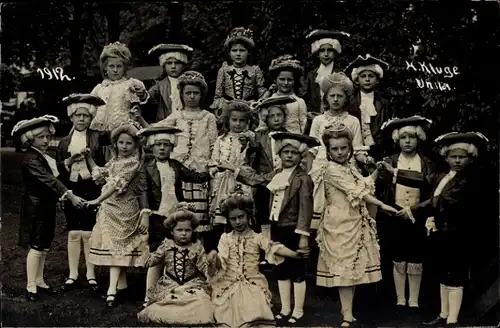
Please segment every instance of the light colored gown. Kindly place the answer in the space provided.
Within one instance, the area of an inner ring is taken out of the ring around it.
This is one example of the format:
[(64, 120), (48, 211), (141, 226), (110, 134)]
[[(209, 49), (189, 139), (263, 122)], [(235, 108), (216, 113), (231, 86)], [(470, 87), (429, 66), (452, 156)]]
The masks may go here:
[(311, 229), (317, 229), (318, 224), (324, 208), (325, 200), (323, 178), (327, 163), (328, 164), (326, 148), (322, 139), (322, 135), (327, 127), (337, 121), (339, 121), (347, 126), (353, 137), (353, 147), (354, 155), (351, 159), (351, 161), (354, 165), (356, 155), (362, 152), (367, 153), (368, 148), (363, 145), (363, 141), (361, 133), (360, 121), (355, 117), (345, 112), (339, 115), (333, 115), (328, 111), (315, 117), (312, 123), (310, 131), (310, 136), (317, 138), (320, 141), (321, 145), (310, 150), (315, 156), (311, 169), (309, 173), (314, 183), (314, 189), (313, 193), (314, 197), (314, 212), (311, 224)]
[(349, 286), (377, 282), (381, 280), (379, 245), (377, 240), (376, 223), (374, 219), (370, 217), (363, 196), (374, 193), (375, 187), (371, 177), (363, 177), (352, 164), (341, 165), (334, 162), (329, 162), (326, 168), (324, 179), (325, 197), (326, 202), (324, 212), (319, 224), (316, 240), (320, 250), (317, 268), (317, 285), (326, 287)]
[(140, 208), (139, 198), (147, 186), (145, 172), (140, 169), (141, 162), (138, 153), (125, 158), (113, 158), (103, 169), (103, 173), (107, 178), (103, 190), (111, 185), (118, 189), (109, 197), (102, 202), (99, 208), (96, 221), (90, 237), (90, 251), (89, 262), (96, 265), (133, 267), (143, 266), (148, 256), (147, 241), (138, 229), (140, 224)]
[(284, 258), (275, 254), (280, 248), (285, 247), (281, 244), (273, 242), (261, 234), (249, 230), (242, 234), (238, 234), (234, 232), (225, 233), (221, 236), (218, 247), (218, 255), (222, 263), (222, 267), (211, 280), (212, 289), (212, 300), (215, 306), (215, 318), (217, 323), (229, 327), (241, 327), (256, 326), (263, 327), (274, 326), (274, 318), (271, 308), (271, 295), (266, 278), (259, 270), (259, 261), (260, 249), (265, 251), (267, 261), (271, 264), (279, 264), (283, 262)]

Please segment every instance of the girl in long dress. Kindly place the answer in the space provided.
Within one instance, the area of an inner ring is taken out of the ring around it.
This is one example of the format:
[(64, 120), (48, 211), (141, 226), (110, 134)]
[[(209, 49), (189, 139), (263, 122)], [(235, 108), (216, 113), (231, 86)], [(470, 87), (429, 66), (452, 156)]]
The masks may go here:
[[(132, 60), (132, 56), (130, 51), (126, 45), (119, 42), (115, 42), (105, 46), (100, 56), (100, 67), (103, 78), (102, 82), (95, 86), (90, 93), (104, 100), (106, 104), (98, 107), (97, 112), (90, 125), (90, 129), (110, 134), (113, 130), (129, 120), (131, 110), (135, 104), (146, 104), (149, 96), (143, 83), (136, 79), (126, 77), (126, 71)], [(106, 146), (104, 149), (107, 162), (113, 155), (113, 146)]]
[(213, 307), (210, 296), (211, 289), (207, 281), (207, 267), (206, 254), (203, 246), (196, 241), (195, 230), (198, 224), (194, 213), (190, 211), (185, 203), (179, 203), (164, 222), (165, 226), (172, 238), (165, 238), (155, 252), (150, 254), (145, 265), (149, 267), (159, 265), (163, 266), (163, 274), (157, 283), (147, 290), (149, 303), (138, 315), (139, 321), (163, 324), (189, 325), (200, 324), (208, 325), (214, 322)]
[(377, 282), (381, 280), (380, 259), (375, 220), (370, 216), (366, 206), (369, 202), (388, 212), (398, 213), (396, 209), (383, 203), (374, 197), (374, 182), (379, 170), (375, 170), (369, 177), (364, 178), (349, 160), (353, 153), (352, 136), (348, 128), (343, 124), (339, 122), (328, 128), (323, 134), (322, 138), (326, 148), (328, 162), (324, 175), (325, 208), (317, 232), (317, 242), (320, 250), (317, 267), (317, 285), (325, 287), (338, 287), (341, 304), (343, 319), (341, 327), (349, 327), (355, 320), (352, 313), (352, 308), (355, 286), (357, 285)]
[(97, 215), (97, 221), (93, 229), (90, 239), (90, 253), (89, 260), (92, 264), (110, 267), (110, 279), (106, 299), (107, 305), (112, 308), (115, 304), (118, 281), (120, 277), (126, 282), (125, 273), (126, 267), (143, 267), (148, 256), (147, 241), (144, 237), (148, 230), (149, 220), (148, 214), (141, 209), (148, 209), (146, 173), (143, 169), (144, 156), (137, 137), (138, 128), (131, 124), (123, 124), (114, 130), (111, 136), (117, 155), (102, 168), (97, 167), (91, 158), (87, 157), (87, 161), (91, 164), (93, 178), (98, 179), (100, 175), (106, 176), (106, 182), (98, 198), (87, 202), (88, 206), (100, 205)]
[[(179, 83), (178, 87), (181, 94), (183, 109), (172, 114), (164, 120), (160, 121), (159, 124), (178, 128), (182, 130), (178, 135), (178, 144), (172, 152), (171, 158), (177, 160), (190, 169), (200, 172), (208, 172), (208, 165), (211, 158), (217, 136), (217, 125), (215, 116), (206, 110), (200, 108), (200, 104), (204, 97), (206, 97), (208, 87), (202, 74), (195, 71), (187, 71), (179, 77)], [(200, 240), (204, 240), (207, 234), (211, 229), (208, 213), (209, 211), (209, 183), (199, 183), (183, 182), (184, 201), (191, 203), (195, 206), (194, 211), (200, 224), (197, 228)]]
[(265, 251), (267, 260), (272, 264), (278, 264), (284, 261), (283, 256), (293, 258), (300, 258), (308, 253), (301, 250), (293, 251), (279, 243), (275, 243), (264, 236), (253, 231), (250, 227), (250, 221), (253, 220), (254, 206), (251, 195), (243, 193), (241, 189), (237, 188), (221, 205), (222, 212), (226, 217), (233, 230), (232, 232), (223, 234), (219, 242), (218, 251), (211, 251), (207, 258), (209, 262), (212, 290), (212, 300), (215, 306), (215, 318), (217, 323), (225, 327), (247, 327), (251, 326), (266, 327), (275, 327), (274, 318), (271, 308), (271, 295), (266, 278), (259, 270), (259, 257), (261, 249)]

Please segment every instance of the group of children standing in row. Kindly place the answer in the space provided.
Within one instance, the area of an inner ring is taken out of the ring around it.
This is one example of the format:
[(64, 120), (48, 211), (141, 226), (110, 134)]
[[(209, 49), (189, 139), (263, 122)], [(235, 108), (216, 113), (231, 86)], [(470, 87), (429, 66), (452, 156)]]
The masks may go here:
[[(339, 288), (344, 328), (355, 323), (352, 308), (355, 286), (382, 280), (376, 220), (388, 220), (391, 232), (384, 232), (393, 266), (398, 307), (406, 307), (406, 277), (409, 283), (409, 308), (417, 308), (423, 265), (422, 245), (428, 233), (441, 242), (432, 255), (438, 259), (441, 288), (441, 314), (428, 325), (456, 325), (467, 273), (466, 219), (476, 190), (468, 168), (487, 139), (481, 133), (447, 133), (436, 140), (451, 169), (446, 175), (438, 175), (431, 161), (419, 153), (419, 144), (426, 139), (425, 130), (431, 122), (424, 117), (394, 118), (385, 101), (374, 89), (389, 65), (369, 55), (359, 57), (345, 70), (352, 78), (334, 68), (335, 55), (341, 53), (340, 41), (349, 34), (333, 31), (317, 30), (308, 35), (313, 54), (319, 54), (321, 66), (307, 76), (305, 90), (299, 90), (299, 81), (304, 73), (299, 61), (285, 54), (272, 62), (269, 71), (275, 83), (267, 90), (260, 67), (247, 65), (248, 53), (255, 48), (251, 30), (236, 27), (225, 41), (232, 63), (224, 63), (218, 73), (215, 98), (210, 110), (199, 108), (209, 89), (202, 73), (184, 70), (193, 49), (184, 45), (158, 45), (149, 52), (158, 56), (166, 75), (148, 91), (141, 81), (125, 78), (125, 67), (132, 61), (129, 49), (119, 42), (105, 46), (100, 59), (104, 81), (89, 94), (73, 94), (64, 99), (74, 129), (59, 143), (55, 159), (46, 154), (56, 118), (49, 116), (18, 122), (13, 131), (29, 149), (22, 163), (25, 188), (21, 215), (20, 242), (30, 248), (27, 258), (27, 296), (34, 302), (40, 292), (55, 293), (43, 280), (45, 257), (54, 237), (56, 202), (63, 202), (68, 224), (68, 253), (69, 275), (62, 288), (68, 291), (78, 286), (78, 265), (82, 243), (87, 264), (86, 283), (96, 291), (95, 265), (110, 267), (106, 304), (111, 307), (127, 288), (126, 267), (147, 266), (145, 307), (138, 314), (139, 321), (169, 324), (223, 324), (232, 328), (248, 325), (304, 325), (305, 277), (308, 256), (317, 259), (316, 281), (319, 286)], [(259, 270), (263, 252), (267, 263), (275, 265), (281, 306), (276, 315), (271, 312), (271, 296), (265, 276)], [(391, 137), (401, 150), (388, 158), (384, 136)]]

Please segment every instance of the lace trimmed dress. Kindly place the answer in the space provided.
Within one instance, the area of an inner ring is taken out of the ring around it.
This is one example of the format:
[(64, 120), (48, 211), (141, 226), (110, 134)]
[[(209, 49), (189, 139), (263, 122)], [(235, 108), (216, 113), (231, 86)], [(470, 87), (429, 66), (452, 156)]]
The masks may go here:
[(149, 98), (141, 102), (136, 93), (131, 90), (135, 87), (139, 90), (146, 92), (144, 84), (140, 80), (123, 78), (115, 81), (113, 81), (106, 79), (92, 90), (91, 94), (95, 95), (103, 99), (106, 103), (105, 105), (98, 107), (96, 115), (92, 121), (90, 127), (93, 130), (110, 132), (122, 124), (129, 120), (129, 113), (132, 103), (136, 103), (145, 104)]
[[(171, 153), (171, 158), (178, 160), (185, 166), (190, 169), (200, 172), (208, 172), (208, 166), (217, 137), (217, 125), (215, 116), (206, 110), (192, 111), (181, 110), (172, 114), (164, 120), (160, 121), (160, 124), (177, 127), (183, 131), (178, 134), (178, 143)], [(209, 183), (198, 184), (198, 183), (183, 182), (183, 190), (185, 201), (193, 204), (196, 207), (194, 211), (200, 224), (196, 231), (202, 232), (210, 230), (210, 223), (208, 215), (209, 209)]]
[(217, 323), (230, 327), (245, 327), (254, 326), (263, 327), (274, 326), (274, 318), (271, 308), (271, 295), (266, 278), (258, 269), (260, 250), (264, 250), (269, 264), (279, 264), (283, 262), (284, 258), (275, 254), (284, 245), (272, 241), (262, 235), (250, 230), (241, 234), (233, 232), (222, 234), (218, 247), (218, 255), (222, 263), (222, 267), (211, 280), (212, 290), (212, 300), (215, 305), (215, 318)]
[[(242, 145), (239, 139), (239, 133), (229, 132), (225, 135), (217, 137), (215, 144), (210, 166), (215, 167), (223, 162), (228, 162), (232, 164), (236, 167), (239, 167), (245, 163), (248, 146), (242, 149)], [(219, 205), (221, 201), (227, 197), (229, 192), (234, 189), (235, 185), (241, 185), (243, 190), (248, 193), (251, 193), (251, 187), (238, 183), (235, 178), (233, 172), (226, 170), (225, 172), (217, 172), (213, 180), (213, 185), (211, 199), (210, 213), (214, 216), (213, 223), (216, 224), (227, 224), (225, 217), (221, 215)]]
[(377, 237), (375, 220), (370, 217), (363, 196), (374, 193), (375, 188), (373, 180), (369, 177), (363, 177), (352, 164), (342, 165), (333, 162), (329, 162), (326, 169), (324, 179), (325, 196), (326, 200), (325, 209), (318, 228), (316, 240), (320, 250), (317, 268), (317, 285), (326, 287), (349, 286), (378, 282), (382, 278), (381, 273), (379, 248)]
[(207, 264), (205, 251), (201, 244), (195, 243), (185, 246), (179, 246), (173, 240), (165, 239), (155, 252), (150, 255), (146, 263), (148, 267), (159, 265), (164, 267), (162, 276), (155, 286), (151, 287), (147, 292), (149, 300), (148, 306), (137, 314), (140, 322), (151, 322), (163, 324), (189, 325), (214, 323), (214, 307), (210, 297), (211, 290), (207, 280)]
[[(310, 136), (316, 137), (320, 141), (321, 145), (310, 150), (315, 156), (311, 170), (309, 173), (314, 183), (314, 210), (313, 219), (311, 223), (311, 228), (316, 230), (324, 208), (325, 200), (323, 179), (325, 170), (328, 163), (325, 146), (322, 139), (322, 135), (327, 127), (337, 121), (343, 122), (350, 131), (353, 136), (353, 145), (354, 155), (362, 152), (366, 153), (368, 148), (364, 146), (361, 131), (360, 123), (357, 118), (345, 112), (335, 116), (328, 111), (323, 114), (315, 117), (312, 123), (310, 131)], [(355, 166), (355, 159), (353, 155), (350, 162)]]
[(148, 256), (147, 241), (138, 230), (140, 223), (140, 213), (141, 207), (138, 199), (147, 187), (146, 177), (144, 172), (140, 170), (141, 162), (137, 153), (128, 157), (114, 158), (104, 166), (104, 175), (108, 175), (103, 190), (112, 186), (117, 189), (113, 194), (102, 202), (98, 210), (96, 223), (92, 231), (90, 239), (90, 251), (89, 262), (96, 265), (109, 266), (117, 266), (132, 267), (143, 266)]
[(259, 66), (255, 65), (253, 66), (247, 65), (241, 68), (230, 65), (224, 62), (218, 72), (214, 97), (214, 101), (210, 107), (212, 109), (219, 115), (228, 103), (228, 100), (233, 100), (238, 99), (247, 101), (259, 99), (266, 91), (264, 85), (264, 77), (262, 71)]

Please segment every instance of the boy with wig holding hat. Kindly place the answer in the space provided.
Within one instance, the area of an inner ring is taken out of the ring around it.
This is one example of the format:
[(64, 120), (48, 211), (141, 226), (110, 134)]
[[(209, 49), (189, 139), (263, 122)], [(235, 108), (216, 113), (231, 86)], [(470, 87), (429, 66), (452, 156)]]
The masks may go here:
[[(138, 136), (145, 137), (146, 141), (147, 147), (151, 149), (153, 156), (147, 158), (145, 162), (145, 167), (147, 179), (147, 189), (149, 209), (141, 210), (150, 214), (149, 232), (149, 246), (150, 252), (154, 252), (167, 236), (163, 223), (165, 219), (168, 215), (179, 203), (184, 201), (184, 196), (182, 188), (182, 182), (204, 183), (208, 181), (212, 178), (208, 172), (199, 173), (186, 167), (178, 161), (170, 158), (170, 154), (177, 144), (177, 134), (183, 131), (180, 129), (156, 123), (137, 132)], [(147, 272), (146, 287), (146, 295), (149, 289), (155, 285), (161, 275), (162, 264), (148, 268)], [(147, 295), (145, 299), (143, 306), (146, 307), (149, 301)]]
[[(420, 116), (416, 115), (408, 118), (397, 118), (384, 122), (381, 129), (391, 135), (394, 142), (400, 147), (400, 152), (396, 153), (378, 164), (381, 172), (377, 186), (381, 193), (380, 200), (398, 209), (418, 204), (420, 200), (429, 198), (432, 190), (432, 182), (435, 176), (434, 162), (421, 154), (419, 148), (426, 139), (426, 134), (424, 129), (429, 127), (432, 121)], [(410, 220), (396, 220), (389, 218), (383, 212), (378, 215), (377, 220), (381, 234), (381, 244), (382, 252), (387, 251), (387, 255), (393, 262), (392, 271), (397, 300), (396, 306), (399, 313), (408, 307), (415, 313), (419, 308), (419, 295), (423, 269), (424, 254), (426, 247), (426, 232), (423, 226), (413, 225)], [(407, 278), (409, 287), (409, 298), (407, 303), (405, 292)], [(386, 244), (388, 249), (384, 249)], [(383, 259), (386, 254), (382, 254)]]
[[(74, 126), (68, 135), (62, 138), (57, 147), (56, 160), (65, 164), (61, 174), (61, 180), (77, 195), (85, 199), (96, 199), (100, 194), (100, 188), (92, 178), (91, 170), (88, 165), (86, 158), (80, 155), (85, 154), (90, 157), (100, 166), (104, 166), (105, 162), (102, 147), (102, 133), (89, 128), (91, 121), (96, 116), (97, 107), (104, 105), (104, 100), (92, 94), (72, 94), (62, 100), (67, 106), (67, 114)], [(98, 287), (95, 275), (95, 266), (88, 261), (90, 248), (89, 239), (96, 220), (95, 212), (86, 208), (82, 209), (76, 208), (67, 200), (64, 204), (64, 211), (67, 223), (68, 237), (68, 253), (69, 275), (61, 289), (68, 291), (76, 287), (79, 274), (78, 269), (82, 243), (85, 257), (87, 271), (86, 276), (87, 284), (96, 292)]]
[(195, 50), (187, 45), (177, 44), (160, 44), (150, 49), (148, 53), (159, 58), (159, 63), (162, 68), (163, 72), (156, 84), (148, 90), (150, 97), (150, 104), (156, 105), (156, 110), (152, 110), (150, 115), (148, 110), (146, 120), (151, 123), (160, 121), (166, 118), (171, 114), (182, 109), (181, 96), (178, 87), (178, 78), (184, 71), (189, 61), (191, 53)]
[[(353, 82), (359, 88), (353, 95), (351, 103), (349, 107), (349, 113), (359, 119), (364, 145), (369, 147), (369, 155), (377, 161), (381, 160), (385, 155), (385, 150), (383, 144), (385, 140), (381, 131), (382, 124), (392, 118), (393, 114), (390, 110), (388, 100), (383, 97), (377, 87), (380, 81), (384, 76), (384, 72), (389, 69), (389, 64), (367, 53), (365, 56), (359, 56), (346, 68), (345, 73), (350, 75)], [(373, 171), (374, 167), (369, 170)]]
[[(302, 159), (307, 153), (310, 147), (320, 146), (319, 141), (313, 137), (285, 132), (278, 132), (271, 135), (274, 140), (274, 152), (279, 155), (281, 162), (281, 168), (266, 174), (258, 174), (249, 167), (234, 168), (229, 164), (223, 164), (219, 168), (233, 170), (237, 180), (252, 186), (266, 186), (271, 194), (269, 205), (270, 211), (269, 219), (271, 227), (271, 240), (278, 242), (293, 250), (301, 250), (309, 252), (309, 244), (310, 228), (313, 212), (313, 183), (311, 177), (300, 165)], [(275, 318), (278, 325), (287, 324), (300, 326), (304, 318), (304, 306), (306, 290), (306, 284), (305, 279), (307, 262), (303, 259), (287, 259), (276, 267), (276, 271), (281, 304), (281, 310)], [(294, 297), (294, 307), (292, 312), (291, 303), (292, 282)]]
[(21, 167), (23, 179), (23, 194), (21, 206), (19, 238), (19, 246), (29, 249), (26, 260), (27, 282), (27, 297), (29, 301), (37, 301), (39, 292), (53, 295), (56, 291), (44, 281), (44, 274), (45, 260), (55, 235), (56, 219), (56, 205), (58, 200), (67, 199), (77, 208), (83, 208), (84, 200), (77, 196), (62, 183), (58, 178), (64, 167), (64, 163), (59, 163), (47, 153), (51, 137), (55, 132), (54, 123), (58, 122), (57, 117), (47, 115), (29, 120), (22, 120), (15, 125), (11, 134), (16, 138), (20, 138), (22, 145), (29, 147), (21, 163)]
[(337, 67), (335, 67), (335, 58), (342, 53), (342, 48), (340, 42), (350, 37), (350, 34), (345, 32), (330, 30), (314, 30), (307, 35), (306, 39), (311, 45), (311, 53), (313, 56), (317, 55), (320, 60), (320, 64), (318, 68), (308, 73), (307, 78), (305, 91), (303, 97), (308, 105), (308, 111), (321, 114), (323, 112), (322, 103), (323, 92), (321, 90), (320, 85), (322, 80), (335, 72), (340, 72), (341, 70)]

